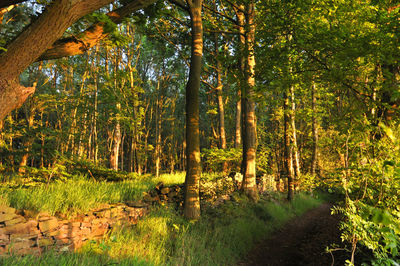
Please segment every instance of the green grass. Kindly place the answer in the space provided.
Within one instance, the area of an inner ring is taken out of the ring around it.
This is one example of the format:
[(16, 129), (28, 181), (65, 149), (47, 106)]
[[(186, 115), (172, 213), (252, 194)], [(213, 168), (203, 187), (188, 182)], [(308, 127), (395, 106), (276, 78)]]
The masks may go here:
[(293, 203), (287, 203), (280, 194), (273, 194), (269, 196), (263, 196), (257, 204), (251, 202), (238, 194), (235, 201), (230, 201), (216, 208), (209, 208), (203, 211), (202, 218), (196, 222), (189, 222), (183, 219), (179, 212), (172, 208), (162, 207), (155, 209), (135, 226), (115, 228), (102, 243), (93, 242), (86, 244), (79, 253), (71, 254), (61, 254), (57, 256), (51, 253), (45, 255), (45, 257), (29, 259), (21, 258), (15, 256), (7, 259), (0, 260), (0, 264), (17, 265), (110, 265), (115, 263), (125, 265), (231, 265), (236, 263), (245, 256), (254, 245), (289, 220), (320, 204), (321, 201), (302, 194), (297, 195)]
[[(95, 242), (88, 242), (78, 253), (68, 253), (58, 254), (50, 252), (38, 257), (27, 256), (23, 257), (14, 256), (0, 259), (0, 265), (110, 265), (114, 264), (123, 265), (231, 265), (244, 258), (254, 244), (281, 226), (290, 219), (320, 204), (322, 201), (303, 194), (298, 194), (292, 203), (287, 203), (283, 194), (273, 193), (267, 196), (263, 195), (258, 203), (253, 203), (237, 193), (233, 196), (234, 200), (225, 203), (216, 208), (209, 207), (202, 210), (202, 218), (196, 222), (189, 222), (182, 218), (181, 213), (174, 208), (166, 206), (161, 206), (155, 209), (135, 226), (131, 226), (115, 228), (101, 243)], [(83, 177), (77, 177), (67, 180), (27, 187), (5, 186), (0, 187), (0, 198), (1, 202), (19, 209), (27, 209), (37, 211), (46, 211), (52, 213), (60, 212), (66, 214), (71, 214), (87, 211), (105, 203), (114, 203), (140, 199), (144, 191), (150, 190), (159, 182), (170, 185), (184, 182), (185, 174), (180, 173), (175, 175), (163, 175), (158, 178), (149, 176), (133, 177), (122, 182), (95, 182)], [(219, 176), (215, 174), (204, 176), (204, 180), (213, 180)]]
[(102, 181), (96, 182), (81, 176), (77, 176), (71, 179), (64, 181), (58, 181), (48, 184), (38, 184), (34, 186), (11, 188), (7, 185), (0, 186), (0, 204), (5, 204), (15, 208), (36, 211), (45, 211), (54, 214), (57, 212), (70, 215), (87, 211), (105, 203), (116, 203), (141, 199), (143, 192), (147, 191), (153, 188), (157, 183), (162, 182), (166, 185), (184, 183), (185, 173), (178, 173), (173, 175), (162, 175), (157, 178), (148, 175), (135, 177), (121, 182), (110, 182)]
[(131, 257), (124, 259), (117, 260), (113, 259), (108, 256), (104, 255), (85, 253), (66, 253), (60, 254), (53, 252), (48, 252), (38, 256), (30, 256), (32, 255), (21, 257), (15, 256), (7, 258), (0, 258), (1, 265), (8, 266), (18, 265), (23, 266), (30, 266), (34, 265), (47, 266), (56, 266), (60, 265), (67, 266), (75, 266), (90, 265), (94, 266), (103, 265), (124, 265), (122, 266), (134, 265), (141, 266), (150, 265), (145, 261), (141, 260), (135, 257)]

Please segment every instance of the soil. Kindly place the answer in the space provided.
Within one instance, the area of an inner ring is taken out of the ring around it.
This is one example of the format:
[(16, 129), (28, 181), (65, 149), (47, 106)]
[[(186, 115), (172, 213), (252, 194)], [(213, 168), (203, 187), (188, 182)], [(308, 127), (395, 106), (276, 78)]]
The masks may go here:
[(256, 246), (239, 265), (256, 265), (281, 266), (322, 265), (344, 265), (345, 260), (350, 258), (350, 254), (343, 250), (339, 250), (332, 252), (332, 254), (326, 252), (326, 247), (336, 244), (339, 248), (345, 246), (340, 238), (340, 232), (338, 228), (338, 224), (341, 219), (339, 215), (331, 215), (331, 204), (325, 203), (320, 206), (305, 213), (305, 214), (290, 221), (279, 230), (274, 233), (267, 239)]

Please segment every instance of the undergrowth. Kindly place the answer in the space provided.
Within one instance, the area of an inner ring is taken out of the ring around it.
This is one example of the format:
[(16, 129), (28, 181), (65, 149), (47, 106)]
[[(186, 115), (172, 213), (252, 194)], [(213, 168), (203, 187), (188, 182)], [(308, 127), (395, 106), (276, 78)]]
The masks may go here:
[(45, 211), (51, 214), (60, 213), (69, 215), (73, 215), (80, 212), (84, 212), (97, 207), (102, 204), (107, 203), (116, 203), (137, 200), (141, 199), (144, 192), (153, 188), (157, 183), (162, 182), (166, 185), (179, 184), (184, 182), (185, 174), (183, 173), (169, 174), (162, 175), (157, 178), (149, 175), (141, 176), (135, 176), (120, 182), (94, 181), (83, 176), (75, 176), (64, 181), (54, 181), (48, 184), (40, 183), (21, 184), (9, 182), (0, 186), (0, 204), (11, 206), (18, 209), (37, 211)]
[(302, 194), (298, 195), (292, 203), (287, 203), (279, 193), (261, 197), (259, 203), (253, 203), (239, 195), (235, 195), (232, 200), (214, 208), (203, 209), (203, 214), (200, 220), (196, 222), (189, 222), (182, 218), (181, 214), (173, 208), (166, 206), (161, 206), (153, 211), (136, 225), (116, 228), (100, 243), (88, 242), (77, 254), (61, 254), (57, 256), (51, 253), (39, 258), (29, 256), (22, 259), (17, 257), (0, 260), (5, 265), (108, 265), (112, 264), (125, 265), (230, 265), (236, 263), (245, 256), (256, 243), (281, 226), (290, 219), (320, 204), (319, 200)]

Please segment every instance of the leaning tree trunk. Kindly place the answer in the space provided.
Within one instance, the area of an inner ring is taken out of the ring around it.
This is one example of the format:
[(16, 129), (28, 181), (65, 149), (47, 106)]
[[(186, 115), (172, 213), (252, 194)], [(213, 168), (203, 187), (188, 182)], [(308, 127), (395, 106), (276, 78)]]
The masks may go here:
[(202, 0), (187, 0), (191, 21), (192, 38), (191, 45), (192, 49), (191, 54), (191, 58), (189, 78), (186, 88), (186, 137), (187, 145), (186, 149), (187, 157), (187, 170), (185, 182), (185, 193), (184, 216), (188, 219), (198, 219), (200, 216), (200, 208), (199, 185), (201, 172), (200, 155), (199, 113), (199, 97), (200, 79), (202, 63), (203, 47), (202, 9)]
[(258, 195), (256, 183), (256, 122), (254, 97), (255, 77), (255, 58), (254, 54), (255, 32), (255, 16), (254, 1), (250, 1), (246, 7), (246, 43), (245, 47), (246, 51), (245, 53), (246, 57), (245, 66), (245, 86), (242, 87), (243, 125), (244, 125), (243, 132), (243, 161), (242, 166), (243, 176), (242, 189), (245, 194), (254, 201), (258, 201)]

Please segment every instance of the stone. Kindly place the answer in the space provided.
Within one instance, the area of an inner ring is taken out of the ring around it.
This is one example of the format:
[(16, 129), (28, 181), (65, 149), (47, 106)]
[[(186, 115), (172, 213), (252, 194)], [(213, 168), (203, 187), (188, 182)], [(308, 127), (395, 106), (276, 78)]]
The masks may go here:
[(40, 212), (36, 217), (36, 218), (39, 222), (44, 221), (50, 220), (53, 217), (47, 212)]
[(3, 229), (5, 233), (10, 235), (11, 234), (29, 234), (31, 225), (30, 225), (28, 221), (27, 223), (23, 223), (17, 224), (3, 228)]
[(10, 239), (9, 235), (4, 234), (0, 234), (0, 245), (6, 245), (10, 243)]
[(92, 227), (92, 223), (88, 222), (82, 222), (80, 227), (83, 228), (91, 228)]
[(27, 240), (33, 240), (37, 238), (38, 238), (39, 235), (37, 234), (14, 234), (10, 235), (10, 241), (11, 243), (15, 242), (19, 242)]
[(60, 252), (68, 252), (74, 249), (72, 247), (70, 244), (69, 246), (65, 246), (60, 249)]
[(103, 218), (110, 218), (111, 216), (111, 211), (110, 209), (107, 209), (103, 210), (94, 212), (95, 216)]
[(37, 240), (37, 245), (40, 247), (46, 247), (51, 246), (55, 244), (54, 240), (50, 238), (42, 238)]
[(3, 213), (1, 214), (0, 215), (0, 222), (6, 222), (14, 219), (18, 217), (21, 217), (13, 213)]
[(69, 222), (68, 225), (69, 228), (77, 228), (81, 227), (81, 222), (80, 222), (74, 221), (76, 222)]
[(63, 246), (70, 243), (70, 239), (68, 238), (64, 238), (60, 239), (56, 239), (56, 245), (59, 246)]
[(48, 232), (55, 229), (59, 227), (59, 224), (57, 218), (53, 217), (52, 218), (48, 220), (42, 221), (39, 222), (39, 228), (43, 233)]
[(92, 228), (90, 236), (92, 237), (97, 236), (104, 235), (108, 230), (108, 228), (106, 227), (95, 227), (97, 228)]
[(21, 249), (28, 249), (36, 244), (35, 241), (27, 239), (26, 240), (15, 242), (11, 242), (8, 246), (8, 250), (13, 252), (17, 251)]
[(17, 210), (13, 208), (5, 205), (0, 205), (0, 213), (5, 214), (5, 213), (14, 214), (16, 211)]
[(14, 219), (6, 221), (5, 224), (7, 226), (9, 226), (25, 222), (25, 221), (24, 217), (20, 216), (16, 216)]
[(148, 204), (147, 204), (142, 201), (130, 201), (126, 202), (126, 205), (130, 207), (140, 208), (144, 208), (148, 207)]

